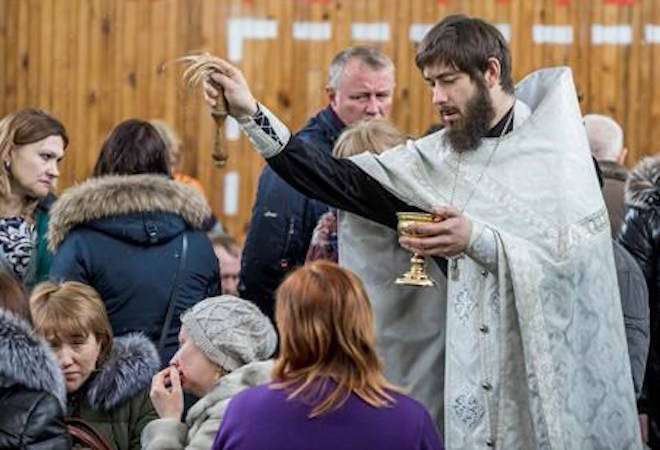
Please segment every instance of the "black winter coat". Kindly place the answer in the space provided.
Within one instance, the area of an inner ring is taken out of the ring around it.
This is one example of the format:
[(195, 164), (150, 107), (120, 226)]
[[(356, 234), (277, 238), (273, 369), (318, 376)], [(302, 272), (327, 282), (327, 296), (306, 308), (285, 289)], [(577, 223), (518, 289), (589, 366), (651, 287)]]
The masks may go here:
[[(289, 271), (304, 264), (313, 231), (321, 215), (329, 211), (329, 207), (320, 201), (312, 199), (300, 193), (288, 184), (268, 166), (265, 166), (259, 178), (257, 193), (252, 212), (252, 217), (242, 257), (239, 288), (240, 296), (256, 303), (264, 313), (273, 321), (274, 313), (274, 292)], [(345, 125), (329, 107), (316, 114), (296, 135), (317, 151), (330, 154), (336, 140)]]
[(46, 343), (35, 335), (27, 323), (4, 310), (0, 310), (0, 448), (57, 450), (71, 448), (71, 441), (63, 421), (66, 404), (66, 391), (61, 371), (55, 357)]
[(626, 183), (625, 201), (628, 209), (619, 235), (618, 240), (638, 262), (645, 276), (649, 293), (650, 325), (650, 340), (649, 353), (641, 398), (638, 404), (640, 412), (648, 412), (650, 420), (650, 443), (652, 448), (660, 448), (660, 158), (645, 158), (632, 170)]
[(135, 175), (131, 176), (109, 176), (92, 179), (65, 192), (52, 207), (48, 235), (49, 245), (55, 252), (50, 274), (52, 280), (76, 280), (90, 285), (98, 291), (106, 306), (114, 333), (119, 336), (138, 331), (144, 332), (154, 343), (158, 343), (164, 323), (169, 299), (179, 264), (182, 247), (182, 237), (185, 232), (188, 240), (186, 264), (181, 273), (176, 292), (174, 316), (168, 331), (164, 350), (160, 354), (162, 363), (166, 366), (178, 347), (179, 318), (182, 312), (203, 299), (220, 293), (219, 265), (209, 239), (201, 229), (210, 215), (210, 209), (201, 195), (193, 189), (163, 176), (153, 175)]

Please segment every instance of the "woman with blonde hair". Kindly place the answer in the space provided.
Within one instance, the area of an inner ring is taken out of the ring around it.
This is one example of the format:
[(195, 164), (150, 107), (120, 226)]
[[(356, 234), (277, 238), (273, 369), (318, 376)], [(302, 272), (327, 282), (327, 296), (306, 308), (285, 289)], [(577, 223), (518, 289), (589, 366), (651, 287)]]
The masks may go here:
[(150, 380), (160, 367), (160, 361), (154, 345), (144, 336), (137, 334), (114, 338), (105, 308), (99, 296), (93, 288), (78, 282), (67, 282), (60, 284), (46, 282), (36, 286), (30, 298), (30, 305), (35, 331), (49, 342), (55, 353), (64, 377), (67, 395), (67, 419), (69, 423), (84, 424), (85, 428), (90, 428), (111, 448), (123, 450), (140, 448), (140, 435), (146, 424), (157, 417), (149, 398)]
[(383, 448), (394, 450), (443, 449), (428, 412), (416, 401), (402, 394), (382, 374), (382, 365), (376, 353), (372, 313), (368, 297), (360, 280), (353, 274), (330, 262), (318, 261), (306, 265), (291, 274), (278, 289), (276, 301), (276, 320), (281, 340), (281, 353), (276, 363), (271, 384), (249, 389), (236, 396), (230, 404), (212, 448), (238, 450), (259, 448), (297, 450), (313, 448), (317, 450)]
[[(387, 119), (375, 117), (362, 120), (345, 129), (337, 140), (333, 148), (332, 155), (336, 158), (348, 158), (363, 152), (368, 152), (379, 154), (386, 150), (405, 143), (407, 137)], [(306, 262), (322, 259), (335, 262), (339, 262), (338, 225), (338, 212), (335, 208), (320, 217), (314, 230), (306, 258)], [(371, 222), (366, 219), (361, 219), (367, 222)]]
[(0, 264), (10, 270), (17, 279), (29, 287), (47, 278), (52, 256), (47, 250), (46, 241), (49, 209), (54, 200), (52, 191), (59, 176), (58, 165), (68, 144), (68, 139), (65, 128), (59, 120), (40, 110), (31, 108), (25, 108), (4, 117), (0, 122), (0, 157), (2, 164), (0, 171)]

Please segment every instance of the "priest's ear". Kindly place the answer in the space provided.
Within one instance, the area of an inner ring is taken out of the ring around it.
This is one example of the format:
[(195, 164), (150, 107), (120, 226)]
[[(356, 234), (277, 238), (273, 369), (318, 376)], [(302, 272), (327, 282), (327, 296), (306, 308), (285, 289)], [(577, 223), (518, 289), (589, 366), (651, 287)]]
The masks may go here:
[(499, 60), (495, 57), (491, 57), (488, 58), (484, 72), (484, 78), (487, 88), (491, 89), (495, 86), (500, 84), (501, 70), (501, 64)]

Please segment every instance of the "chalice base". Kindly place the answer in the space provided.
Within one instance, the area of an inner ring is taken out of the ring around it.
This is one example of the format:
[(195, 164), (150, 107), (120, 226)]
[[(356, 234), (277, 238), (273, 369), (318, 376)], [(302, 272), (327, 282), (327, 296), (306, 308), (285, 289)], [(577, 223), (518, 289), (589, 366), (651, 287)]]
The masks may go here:
[(430, 287), (435, 285), (435, 281), (430, 277), (428, 275), (425, 270), (425, 262), (424, 258), (416, 254), (411, 257), (411, 265), (409, 270), (395, 280), (395, 284), (400, 285), (405, 285), (423, 287)]

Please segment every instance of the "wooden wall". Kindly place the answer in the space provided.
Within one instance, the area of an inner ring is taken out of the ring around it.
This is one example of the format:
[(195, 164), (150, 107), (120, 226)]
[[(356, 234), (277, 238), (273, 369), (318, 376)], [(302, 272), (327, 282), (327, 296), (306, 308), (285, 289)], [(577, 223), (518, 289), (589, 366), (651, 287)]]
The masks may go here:
[[(236, 59), (253, 88), (255, 95), (279, 114), (294, 130), (325, 104), (326, 67), (334, 54), (345, 46), (361, 43), (377, 45), (392, 57), (398, 69), (394, 119), (403, 130), (413, 134), (422, 132), (437, 117), (431, 107), (430, 97), (413, 62), (415, 43), (410, 40), (410, 25), (434, 23), (448, 13), (465, 12), (509, 27), (516, 80), (539, 67), (564, 64), (573, 68), (584, 111), (610, 114), (626, 127), (626, 143), (630, 149), (629, 165), (645, 154), (660, 152), (660, 36), (660, 0), (163, 0), (0, 0), (0, 116), (28, 104), (44, 108), (64, 121), (72, 140), (62, 165), (61, 189), (86, 178), (90, 174), (101, 143), (113, 125), (128, 117), (161, 117), (173, 124), (184, 138), (186, 171), (202, 180), (215, 211), (231, 232), (241, 237), (247, 224), (262, 163), (242, 137), (229, 143), (231, 159), (227, 169), (215, 170), (209, 156), (212, 123), (199, 93), (186, 91), (180, 81), (181, 68), (168, 62), (193, 50), (207, 50), (228, 58), (231, 43), (227, 32), (237, 18), (276, 22), (276, 36), (262, 23), (243, 22), (242, 54)], [(353, 40), (351, 23), (385, 22), (390, 28), (384, 41)], [(224, 215), (224, 176), (236, 170), (241, 178), (237, 215)], [(293, 39), (294, 22), (328, 22), (329, 36), (313, 35), (316, 40)], [(629, 27), (617, 33), (607, 30), (604, 39), (617, 42), (601, 44), (593, 42), (592, 25)], [(568, 40), (565, 29), (547, 29), (534, 39), (534, 25), (569, 26), (573, 38)]]

